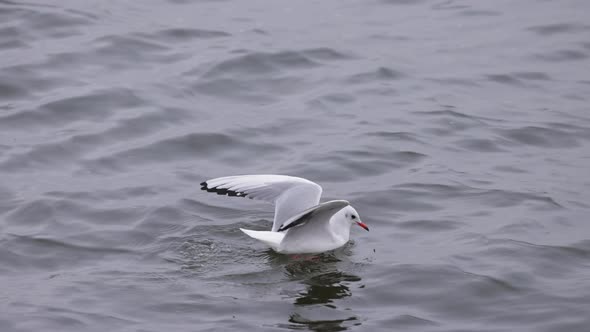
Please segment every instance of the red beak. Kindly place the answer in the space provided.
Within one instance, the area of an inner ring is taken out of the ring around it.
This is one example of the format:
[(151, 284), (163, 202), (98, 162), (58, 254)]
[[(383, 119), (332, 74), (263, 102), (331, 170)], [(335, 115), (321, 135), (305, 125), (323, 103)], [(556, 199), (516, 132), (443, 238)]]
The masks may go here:
[(369, 231), (369, 229), (367, 225), (362, 222), (358, 221), (360, 222), (357, 222), (358, 225), (363, 228), (367, 231)]

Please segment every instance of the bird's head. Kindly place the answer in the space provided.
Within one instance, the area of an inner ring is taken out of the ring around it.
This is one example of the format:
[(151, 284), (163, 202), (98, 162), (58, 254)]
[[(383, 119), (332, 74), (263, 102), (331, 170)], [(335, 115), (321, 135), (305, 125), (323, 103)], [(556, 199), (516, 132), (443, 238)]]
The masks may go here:
[(369, 229), (367, 225), (362, 222), (358, 213), (351, 205), (344, 207), (342, 211), (343, 212), (346, 219), (352, 226), (352, 224), (356, 224), (359, 226), (363, 228), (367, 231), (369, 231)]

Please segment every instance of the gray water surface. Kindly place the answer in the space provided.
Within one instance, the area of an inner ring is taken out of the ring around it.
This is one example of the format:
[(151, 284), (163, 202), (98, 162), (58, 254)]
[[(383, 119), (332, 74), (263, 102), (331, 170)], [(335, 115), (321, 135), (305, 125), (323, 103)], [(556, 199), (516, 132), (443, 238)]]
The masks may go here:
[[(0, 331), (445, 331), (589, 331), (590, 320), (590, 2), (583, 0), (541, 1), (394, 0), (374, 1), (196, 1), (174, 0), (124, 1), (32, 1), (0, 1)], [(269, 229), (273, 207), (262, 202), (212, 195), (199, 190), (199, 182), (212, 177), (254, 173), (279, 173), (305, 177), (324, 186), (324, 199), (349, 199), (372, 230), (352, 229), (352, 241), (343, 248), (307, 261), (277, 254), (241, 233), (238, 228)]]

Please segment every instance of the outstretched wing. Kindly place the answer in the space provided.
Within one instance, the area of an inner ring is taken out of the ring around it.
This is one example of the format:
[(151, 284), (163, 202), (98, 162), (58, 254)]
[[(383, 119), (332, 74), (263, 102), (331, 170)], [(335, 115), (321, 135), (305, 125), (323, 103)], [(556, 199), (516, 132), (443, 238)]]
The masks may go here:
[(232, 176), (217, 178), (205, 181), (201, 183), (201, 189), (210, 192), (214, 192), (220, 195), (243, 197), (270, 202), (275, 204), (275, 213), (272, 231), (277, 231), (283, 223), (293, 216), (311, 207), (318, 205), (322, 191), (322, 187), (315, 183), (305, 179), (296, 177), (281, 175), (242, 175), (240, 176)]
[(325, 221), (329, 221), (334, 214), (350, 204), (347, 200), (334, 200), (332, 201), (326, 202), (312, 207), (295, 215), (285, 222), (279, 227), (277, 231), (280, 232), (285, 231), (294, 227), (301, 226), (305, 224), (309, 221), (313, 219), (319, 222)]

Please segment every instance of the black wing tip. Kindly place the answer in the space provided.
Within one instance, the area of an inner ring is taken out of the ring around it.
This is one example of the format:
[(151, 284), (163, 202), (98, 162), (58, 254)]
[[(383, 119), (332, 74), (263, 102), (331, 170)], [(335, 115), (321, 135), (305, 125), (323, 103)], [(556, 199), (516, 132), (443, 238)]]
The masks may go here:
[(235, 191), (227, 189), (214, 187), (213, 188), (209, 188), (207, 182), (205, 181), (201, 183), (200, 182), (201, 188), (201, 190), (204, 190), (208, 192), (213, 192), (218, 194), (219, 195), (224, 195), (234, 197), (247, 197), (248, 195), (247, 193)]
[(306, 213), (296, 220), (295, 220), (287, 225), (281, 225), (277, 231), (277, 232), (281, 232), (289, 229), (293, 227), (298, 226), (304, 223), (309, 218), (310, 218), (314, 211), (309, 211), (311, 212)]

